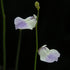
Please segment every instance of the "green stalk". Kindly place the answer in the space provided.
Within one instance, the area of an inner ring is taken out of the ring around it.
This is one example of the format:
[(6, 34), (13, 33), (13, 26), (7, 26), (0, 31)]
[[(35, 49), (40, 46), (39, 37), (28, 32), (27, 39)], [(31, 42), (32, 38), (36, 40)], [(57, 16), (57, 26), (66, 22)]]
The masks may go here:
[(18, 66), (19, 58), (20, 51), (21, 43), (21, 36), (22, 32), (21, 34), (22, 30), (20, 30), (19, 33), (18, 45), (17, 51), (16, 62), (15, 70), (18, 70)]
[(38, 34), (37, 27), (39, 15), (39, 9), (37, 15), (37, 19), (36, 30), (36, 47), (35, 58), (34, 69), (35, 70), (36, 70), (37, 58), (38, 46)]
[(3, 0), (1, 0), (1, 6), (3, 19), (3, 70), (6, 70), (6, 48), (5, 44), (6, 46), (5, 41), (6, 31), (5, 24), (6, 26), (5, 21), (6, 23), (5, 18), (5, 14), (4, 9)]

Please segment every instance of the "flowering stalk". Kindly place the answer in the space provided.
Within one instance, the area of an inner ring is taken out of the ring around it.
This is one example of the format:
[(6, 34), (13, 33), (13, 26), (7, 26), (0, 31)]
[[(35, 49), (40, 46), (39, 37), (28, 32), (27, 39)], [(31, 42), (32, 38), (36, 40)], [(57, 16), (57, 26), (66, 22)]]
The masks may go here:
[(39, 15), (39, 9), (40, 7), (38, 2), (36, 0), (35, 5), (36, 9), (37, 7), (37, 18), (36, 31), (36, 48), (35, 57), (34, 70), (36, 70), (37, 58), (38, 46), (38, 34), (37, 27)]
[(3, 19), (3, 70), (6, 70), (6, 52), (5, 39), (6, 30), (5, 25), (5, 14), (4, 9), (3, 0), (1, 0), (1, 6)]
[(18, 45), (17, 51), (16, 62), (15, 70), (18, 70), (18, 66), (19, 58), (20, 51), (21, 41), (21, 36), (22, 32), (21, 34), (22, 30), (18, 31), (21, 32), (19, 34)]

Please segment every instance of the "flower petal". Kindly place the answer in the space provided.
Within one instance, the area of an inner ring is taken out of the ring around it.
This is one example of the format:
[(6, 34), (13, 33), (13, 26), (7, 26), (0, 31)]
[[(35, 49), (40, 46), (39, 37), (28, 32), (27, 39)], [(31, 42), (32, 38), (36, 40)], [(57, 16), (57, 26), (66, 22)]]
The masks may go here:
[(22, 19), (21, 17), (16, 17), (14, 21), (15, 27), (15, 29), (28, 29), (32, 30), (36, 25), (37, 22), (36, 17), (37, 19), (36, 15), (32, 15), (34, 16), (27, 17), (26, 19)]
[(38, 53), (40, 56), (40, 60), (46, 62), (51, 63), (55, 61), (58, 61), (58, 57), (60, 57), (60, 54), (57, 50), (53, 49), (49, 50), (46, 46), (47, 45), (43, 45), (39, 50)]
[(14, 21), (15, 27), (15, 29), (27, 29), (28, 27), (27, 23), (24, 21), (25, 20), (19, 17), (16, 17)]
[(56, 57), (60, 57), (60, 53), (56, 50), (55, 49), (51, 49), (50, 52), (51, 53)]
[(34, 15), (29, 17), (25, 19), (25, 21), (31, 30), (34, 28), (35, 28), (37, 22), (36, 18), (38, 17), (34, 14)]
[(46, 57), (45, 61), (49, 63), (51, 63), (55, 61), (58, 61), (58, 56), (59, 52), (58, 55), (54, 50), (54, 53), (50, 51), (48, 55)]
[(33, 20), (27, 21), (26, 22), (30, 29), (33, 29), (36, 25), (37, 22), (36, 19), (31, 19)]
[(46, 56), (46, 52), (47, 53), (47, 55), (50, 50), (46, 47), (48, 45), (43, 45), (40, 49), (39, 47), (38, 54), (41, 56)]

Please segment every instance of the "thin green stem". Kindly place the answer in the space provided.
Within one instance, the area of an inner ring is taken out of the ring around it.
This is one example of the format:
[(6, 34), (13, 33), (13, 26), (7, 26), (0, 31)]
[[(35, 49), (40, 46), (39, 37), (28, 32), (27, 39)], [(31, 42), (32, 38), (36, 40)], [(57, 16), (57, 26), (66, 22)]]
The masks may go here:
[(38, 46), (38, 34), (37, 27), (39, 15), (39, 9), (37, 15), (37, 19), (36, 30), (36, 47), (35, 58), (34, 69), (35, 70), (36, 70), (37, 58)]
[(15, 70), (18, 70), (18, 66), (19, 58), (20, 51), (21, 43), (21, 38), (22, 30), (20, 30), (19, 33), (18, 45), (17, 51), (16, 62)]
[(6, 23), (5, 18), (5, 14), (4, 9), (3, 0), (1, 0), (1, 6), (3, 19), (3, 70), (6, 70), (6, 48), (5, 44), (6, 46), (5, 41), (6, 31), (5, 24), (6, 26), (5, 21)]

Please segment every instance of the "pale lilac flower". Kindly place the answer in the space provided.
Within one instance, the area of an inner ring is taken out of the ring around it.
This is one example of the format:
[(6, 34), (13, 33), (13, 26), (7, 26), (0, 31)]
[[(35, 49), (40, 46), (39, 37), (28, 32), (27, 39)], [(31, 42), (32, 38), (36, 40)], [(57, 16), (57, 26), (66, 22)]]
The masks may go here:
[(51, 50), (46, 47), (48, 45), (44, 45), (38, 50), (38, 54), (40, 55), (40, 60), (48, 63), (52, 63), (56, 61), (57, 63), (59, 56), (60, 58), (60, 53), (56, 50), (55, 49), (51, 49)]
[(20, 17), (16, 17), (14, 21), (16, 31), (18, 29), (28, 29), (33, 30), (33, 28), (35, 28), (37, 22), (36, 18), (37, 20), (37, 16), (35, 14), (32, 16), (30, 16), (25, 19), (24, 19)]

